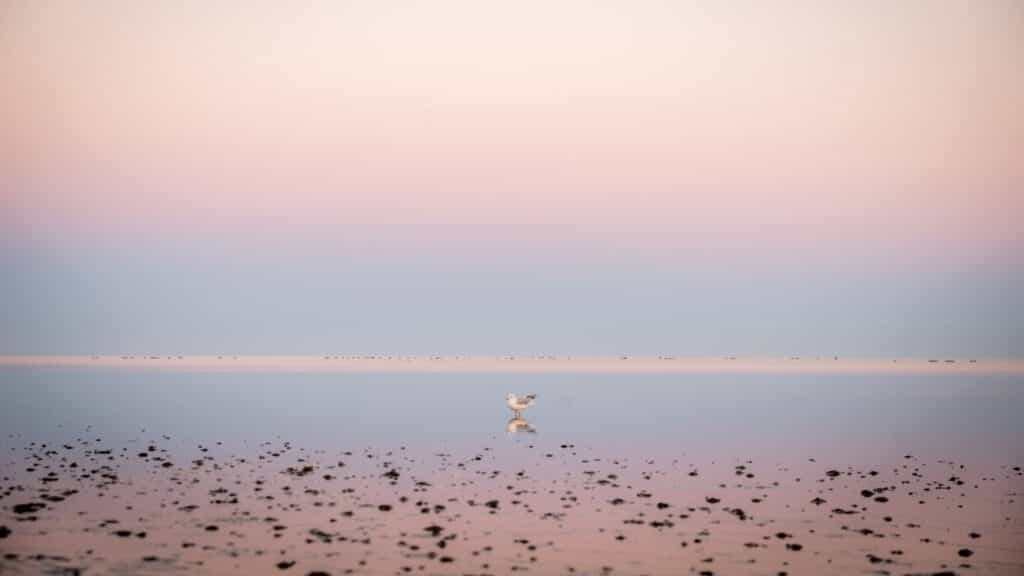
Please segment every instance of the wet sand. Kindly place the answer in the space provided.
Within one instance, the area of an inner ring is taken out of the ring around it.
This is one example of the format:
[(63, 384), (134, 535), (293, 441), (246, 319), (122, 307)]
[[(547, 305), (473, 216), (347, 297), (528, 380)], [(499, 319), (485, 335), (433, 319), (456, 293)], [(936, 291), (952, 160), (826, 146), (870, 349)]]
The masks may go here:
[[(468, 370), (387, 373), (402, 359), (305, 359), (207, 359), (192, 359), (85, 359), (0, 366), (0, 574), (753, 574), (1024, 574), (1024, 423), (1024, 383), (1009, 363), (904, 361), (912, 372), (873, 371), (893, 361), (848, 361), (840, 374), (824, 371), (837, 360), (603, 359), (625, 367), (674, 366), (680, 373), (589, 372), (570, 360), (418, 359), (415, 365), (462, 366)], [(539, 393), (538, 405), (512, 421), (502, 399), (506, 391)], [(701, 362), (760, 366), (760, 372), (704, 372)], [(539, 365), (572, 366), (573, 370), (548, 374), (532, 372)], [(512, 371), (475, 373), (483, 364)]]
[(83, 435), (55, 445), (23, 441), (3, 456), (0, 572), (16, 574), (164, 573), (429, 574), (860, 574), (1024, 574), (1024, 515), (1020, 500), (1024, 480), (1019, 463), (980, 468), (944, 460), (921, 460), (912, 454), (866, 467), (846, 465), (840, 457), (824, 455), (790, 462), (726, 456), (707, 461), (669, 455), (615, 454), (522, 435), (512, 441), (498, 436), (469, 451), (432, 453), (399, 446), (310, 451), (281, 439), (252, 446), (227, 446), (217, 442), (189, 447), (171, 437), (140, 437), (119, 445)]

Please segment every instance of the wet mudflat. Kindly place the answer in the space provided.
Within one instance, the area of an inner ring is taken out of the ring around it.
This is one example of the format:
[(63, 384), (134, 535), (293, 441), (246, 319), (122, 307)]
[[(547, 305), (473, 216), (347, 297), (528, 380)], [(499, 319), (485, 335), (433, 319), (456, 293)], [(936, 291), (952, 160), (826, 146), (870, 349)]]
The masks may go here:
[[(343, 380), (290, 376), (20, 371), (4, 372), (0, 456), (0, 573), (23, 574), (405, 574), (1024, 574), (1024, 510), (1016, 379), (966, 381), (773, 379), (594, 378), (414, 377)], [(500, 402), (505, 391), (538, 392), (540, 403), (512, 422)]]
[(871, 467), (848, 467), (833, 457), (785, 463), (755, 459), (641, 459), (544, 441), (495, 439), (463, 453), (424, 453), (399, 446), (330, 451), (304, 449), (286, 442), (265, 442), (254, 451), (241, 453), (218, 443), (185, 447), (167, 437), (140, 438), (120, 445), (89, 437), (77, 437), (60, 444), (26, 442), (5, 455), (0, 498), (3, 508), (2, 570), (6, 573), (204, 573), (449, 574), (568, 573), (593, 574), (796, 574), (821, 573), (930, 574), (1019, 574), (1024, 568), (1024, 517), (1020, 500), (1024, 479), (1020, 466), (1010, 464), (981, 469), (952, 461), (919, 459), (912, 454)]

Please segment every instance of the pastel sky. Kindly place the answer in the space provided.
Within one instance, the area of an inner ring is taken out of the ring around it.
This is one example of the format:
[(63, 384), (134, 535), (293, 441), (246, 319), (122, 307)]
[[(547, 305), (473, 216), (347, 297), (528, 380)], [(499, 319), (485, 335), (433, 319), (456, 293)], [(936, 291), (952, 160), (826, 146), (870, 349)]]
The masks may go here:
[(0, 0), (0, 353), (318, 353), (326, 351), (618, 353), (1024, 354), (1024, 4), (1013, 0), (702, 2), (669, 1), (183, 2)]

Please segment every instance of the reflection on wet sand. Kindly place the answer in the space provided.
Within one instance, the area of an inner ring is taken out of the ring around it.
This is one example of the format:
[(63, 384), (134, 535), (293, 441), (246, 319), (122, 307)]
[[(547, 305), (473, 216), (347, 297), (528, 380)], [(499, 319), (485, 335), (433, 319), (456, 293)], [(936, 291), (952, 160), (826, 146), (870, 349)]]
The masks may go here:
[[(765, 574), (1024, 575), (1024, 453), (1020, 446), (1024, 392), (1021, 379), (1007, 376), (742, 376), (613, 376), (327, 375), (21, 368), (0, 369), (0, 574), (400, 574)], [(530, 412), (545, 433), (541, 435), (522, 417), (510, 419), (498, 401), (511, 386), (529, 387), (545, 397), (544, 412)]]
[(511, 434), (522, 433), (527, 433), (534, 434), (537, 432), (535, 427), (534, 427), (524, 418), (518, 417), (520, 418), (513, 418), (509, 420), (506, 427), (506, 431)]
[[(354, 447), (309, 450), (284, 440), (232, 446), (152, 435), (114, 444), (95, 437), (73, 435), (57, 443), (18, 441), (0, 465), (0, 574), (148, 573), (231, 574), (275, 573), (316, 574), (566, 574), (838, 574), (1021, 575), (1024, 528), (1019, 501), (1024, 476), (1019, 463), (974, 467), (948, 460), (923, 459), (911, 454), (865, 466), (851, 465), (834, 456), (778, 462), (774, 456), (756, 459), (720, 455), (711, 460), (693, 459), (678, 453), (646, 454), (642, 457), (560, 441), (488, 442), (471, 451), (437, 452), (432, 446)], [(523, 419), (514, 419), (510, 430), (531, 430)]]

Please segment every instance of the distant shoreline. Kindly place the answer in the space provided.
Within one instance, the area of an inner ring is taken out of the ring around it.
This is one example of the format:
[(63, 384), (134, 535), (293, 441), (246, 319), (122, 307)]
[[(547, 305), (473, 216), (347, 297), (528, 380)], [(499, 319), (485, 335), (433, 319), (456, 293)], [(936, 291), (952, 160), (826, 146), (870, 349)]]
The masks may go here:
[(1024, 374), (1024, 358), (887, 358), (783, 357), (667, 357), (628, 356), (614, 357), (525, 356), (435, 356), (361, 355), (273, 356), (164, 356), (0, 355), (0, 366), (47, 367), (147, 368), (205, 371), (250, 371), (384, 373), (390, 372), (425, 373), (751, 373), (813, 373)]

